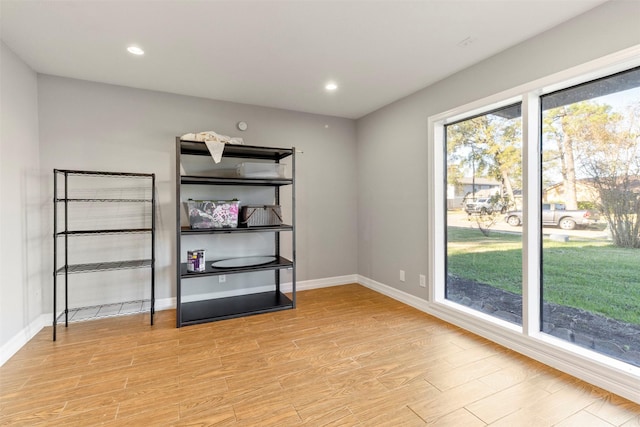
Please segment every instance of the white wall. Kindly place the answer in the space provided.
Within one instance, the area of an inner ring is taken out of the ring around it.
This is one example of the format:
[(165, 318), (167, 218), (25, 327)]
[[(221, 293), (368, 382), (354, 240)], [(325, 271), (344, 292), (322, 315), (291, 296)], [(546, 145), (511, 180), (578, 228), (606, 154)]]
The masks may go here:
[[(435, 207), (427, 205), (429, 185), (427, 178), (428, 151), (427, 121), (428, 117), (522, 84), (640, 43), (640, 27), (637, 20), (640, 15), (640, 3), (633, 1), (615, 1), (609, 2), (551, 30), (364, 117), (357, 122), (358, 174), (358, 274), (421, 298), (427, 298), (427, 289), (419, 287), (418, 274), (428, 272), (427, 222)], [(406, 270), (406, 282), (399, 282), (399, 269)]]
[[(531, 80), (639, 43), (638, 3), (633, 1), (611, 1), (588, 13), (354, 122), (349, 120), (113, 86), (51, 76), (37, 76), (2, 43), (2, 136), (0, 154), (1, 247), (0, 276), (0, 348), (5, 349), (10, 341), (51, 310), (51, 197), (53, 168), (154, 172), (158, 175), (159, 214), (157, 248), (157, 298), (175, 297), (174, 136), (191, 131), (212, 130), (236, 136), (235, 123), (240, 120), (248, 121), (250, 129), (242, 134), (248, 144), (298, 147), (306, 152), (298, 157), (298, 280), (310, 280), (356, 273), (420, 297), (426, 297), (426, 289), (418, 287), (418, 274), (427, 272), (427, 217), (433, 208), (427, 205), (427, 117)], [(406, 270), (407, 282), (398, 281), (398, 269)]]
[[(159, 217), (156, 250), (156, 299), (175, 298), (175, 135), (210, 130), (227, 135), (243, 137), (246, 144), (287, 147), (294, 146), (305, 152), (297, 156), (297, 231), (298, 281), (356, 274), (357, 269), (356, 186), (356, 171), (355, 122), (351, 120), (142, 90), (45, 75), (40, 75), (38, 79), (41, 169), (46, 176), (48, 194), (52, 193), (52, 172), (53, 168), (156, 173)], [(103, 296), (98, 283), (88, 283), (89, 294), (98, 304)], [(44, 286), (45, 313), (51, 311), (51, 286)], [(241, 120), (247, 121), (249, 128), (246, 132), (236, 131), (235, 124)], [(50, 244), (44, 262), (48, 272), (52, 267)], [(52, 207), (50, 202), (44, 215), (50, 217)], [(76, 283), (82, 279), (74, 275)]]
[(32, 70), (1, 41), (0, 46), (0, 91), (1, 95), (0, 118), (0, 314), (0, 365), (42, 326), (39, 321), (42, 310), (42, 289), (45, 275), (41, 261), (41, 254), (44, 237), (41, 231), (41, 172), (39, 168), (37, 78), (36, 73)]
[[(473, 318), (429, 301), (428, 288), (419, 287), (419, 273), (430, 275), (429, 234), (427, 230), (436, 208), (430, 193), (434, 189), (427, 172), (433, 170), (429, 158), (428, 118), (550, 75), (629, 48), (640, 46), (640, 2), (614, 0), (561, 25), (362, 118), (357, 123), (358, 185), (358, 271), (363, 284), (491, 340), (586, 381), (635, 401), (639, 399), (637, 375), (630, 372), (628, 368), (609, 364), (545, 342), (480, 319)], [(399, 269), (406, 270), (406, 282), (400, 282)], [(444, 250), (436, 244), (434, 250)]]

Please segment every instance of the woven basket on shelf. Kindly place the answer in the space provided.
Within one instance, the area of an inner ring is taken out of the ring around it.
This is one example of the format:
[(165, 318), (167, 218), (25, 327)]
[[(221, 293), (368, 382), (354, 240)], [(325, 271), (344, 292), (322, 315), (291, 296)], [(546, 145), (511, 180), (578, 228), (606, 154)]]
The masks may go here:
[(280, 205), (248, 205), (241, 207), (240, 221), (242, 226), (250, 227), (261, 226), (267, 226), (282, 225), (282, 214)]

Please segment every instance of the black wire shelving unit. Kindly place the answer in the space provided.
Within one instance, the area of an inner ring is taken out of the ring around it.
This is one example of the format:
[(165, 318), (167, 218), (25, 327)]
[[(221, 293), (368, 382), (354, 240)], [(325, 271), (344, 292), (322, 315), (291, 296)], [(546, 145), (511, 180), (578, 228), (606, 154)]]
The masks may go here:
[[(56, 340), (57, 324), (64, 322), (66, 328), (72, 322), (144, 312), (150, 312), (150, 325), (154, 323), (155, 305), (155, 174), (54, 169), (53, 221), (54, 225), (53, 240), (53, 341)], [(109, 303), (85, 307), (69, 307), (69, 275), (76, 274), (145, 268), (150, 269), (150, 299)], [(73, 263), (68, 249), (75, 238), (105, 235), (130, 235), (139, 234), (149, 235), (150, 258), (86, 263)], [(99, 227), (85, 229), (86, 225), (77, 229), (70, 219), (71, 212), (81, 206), (90, 206), (103, 203), (150, 204), (150, 209), (145, 209), (145, 216), (149, 216), (150, 227), (111, 227), (103, 228)], [(104, 189), (94, 186), (81, 190), (74, 187), (74, 177), (91, 177), (111, 179), (137, 180), (143, 184), (135, 187), (126, 186)], [(63, 281), (64, 293), (64, 310), (58, 311), (58, 281)], [(63, 246), (62, 263), (60, 267), (59, 252), (59, 245)], [(145, 197), (139, 197), (140, 190), (145, 193)], [(131, 190), (136, 193), (135, 197), (131, 196)], [(83, 193), (79, 195), (73, 194), (78, 192)]]

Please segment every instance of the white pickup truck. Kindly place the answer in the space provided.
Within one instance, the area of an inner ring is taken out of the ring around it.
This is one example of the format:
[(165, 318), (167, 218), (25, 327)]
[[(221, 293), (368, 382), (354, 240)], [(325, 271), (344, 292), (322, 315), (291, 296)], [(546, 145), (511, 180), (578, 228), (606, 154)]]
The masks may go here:
[(479, 214), (483, 215), (490, 214), (497, 211), (501, 213), (506, 213), (506, 208), (499, 199), (497, 201), (493, 198), (488, 198), (484, 198), (472, 199), (464, 203), (464, 209), (468, 215), (475, 214)]
[[(546, 203), (542, 205), (542, 223), (546, 226), (556, 226), (565, 230), (572, 230), (579, 226), (584, 227), (598, 223), (599, 219), (599, 213), (588, 210), (566, 210), (565, 204), (552, 204)], [(508, 211), (505, 216), (505, 221), (512, 226), (518, 226), (522, 224), (522, 211)]]

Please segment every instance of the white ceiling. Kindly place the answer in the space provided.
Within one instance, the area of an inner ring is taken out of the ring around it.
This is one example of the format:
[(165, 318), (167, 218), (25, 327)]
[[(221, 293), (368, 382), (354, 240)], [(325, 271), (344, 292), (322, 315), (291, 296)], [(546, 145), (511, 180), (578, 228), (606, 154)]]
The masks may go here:
[[(222, 100), (351, 118), (358, 118), (601, 4), (605, 0), (467, 0), (379, 1), (194, 1), (122, 0), (100, 1), (52, 1), (0, 0), (1, 38), (8, 46), (36, 71), (40, 73)], [(125, 51), (129, 44), (139, 45), (147, 53), (137, 58)], [(326, 93), (323, 85), (331, 79), (340, 85), (335, 93)], [(472, 43), (461, 47), (463, 40), (471, 38)]]

